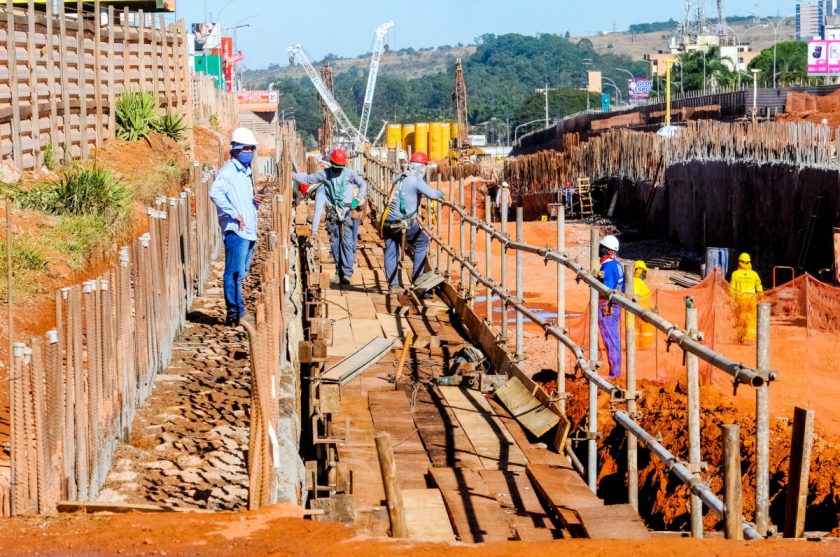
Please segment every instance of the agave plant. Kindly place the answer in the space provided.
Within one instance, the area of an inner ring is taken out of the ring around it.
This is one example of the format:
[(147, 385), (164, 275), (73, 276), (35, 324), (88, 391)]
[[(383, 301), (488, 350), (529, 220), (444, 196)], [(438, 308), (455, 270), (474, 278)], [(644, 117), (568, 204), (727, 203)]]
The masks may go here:
[(116, 134), (122, 140), (135, 141), (148, 135), (152, 129), (153, 124), (156, 119), (157, 104), (153, 95), (148, 92), (127, 92), (120, 95), (115, 110)]
[(152, 122), (152, 127), (155, 132), (169, 137), (177, 141), (182, 141), (185, 137), (186, 126), (184, 122), (183, 114), (167, 112)]

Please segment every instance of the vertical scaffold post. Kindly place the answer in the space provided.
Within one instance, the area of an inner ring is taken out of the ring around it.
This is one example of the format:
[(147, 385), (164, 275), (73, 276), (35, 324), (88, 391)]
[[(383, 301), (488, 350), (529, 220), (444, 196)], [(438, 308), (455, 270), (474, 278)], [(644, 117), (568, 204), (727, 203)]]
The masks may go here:
[[(465, 240), (464, 219), (459, 212), (459, 257), (463, 260), (465, 253)], [(464, 179), (463, 177), (459, 179), (459, 199), (458, 203), (460, 208), (465, 212), (465, 202)], [(459, 280), (462, 292), (467, 285), (464, 275), (465, 268), (463, 263), (461, 263), (460, 268), (460, 278)]]
[[(492, 236), (490, 232), (486, 230), (485, 237), (485, 274), (488, 281), (492, 282)], [(487, 322), (492, 331), (493, 323), (493, 291), (488, 287), (486, 290), (486, 316)], [(492, 227), (493, 221), (491, 211), (491, 199), (489, 194), (485, 196), (485, 221)]]
[[(505, 295), (509, 295), (508, 288), (508, 252), (506, 244), (501, 248), (501, 288)], [(505, 301), (501, 302), (501, 337), (505, 350), (507, 350), (508, 334), (508, 326), (507, 305)], [(508, 238), (508, 209), (507, 196), (502, 196), (501, 215), (501, 234)]]
[[(626, 398), (628, 414), (632, 419), (636, 419), (636, 344), (635, 315), (629, 311), (625, 311), (626, 376), (627, 380)], [(628, 431), (626, 435), (627, 449), (627, 479), (628, 503), (638, 512), (638, 445), (637, 438)], [(635, 294), (634, 281), (634, 271), (632, 263), (626, 263), (625, 268), (625, 296), (633, 300)]]
[[(565, 331), (565, 269), (560, 263), (556, 263), (557, 301), (557, 326), (560, 331)], [(558, 375), (557, 382), (558, 402), (561, 412), (565, 413), (565, 374), (566, 370), (565, 347), (559, 339), (556, 344), (557, 354), (557, 371)], [(556, 242), (558, 254), (565, 255), (565, 238), (564, 234), (565, 216), (562, 211), (558, 211), (557, 222), (557, 240)]]
[[(520, 250), (516, 250), (515, 259), (515, 263), (516, 297), (519, 303), (522, 303), (523, 297), (523, 252)], [(515, 329), (516, 357), (520, 359), (523, 355), (523, 314), (517, 310), (515, 318)], [(523, 242), (523, 211), (522, 207), (516, 207), (516, 242)]]
[[(589, 381), (589, 407), (587, 441), (587, 483), (592, 492), (597, 494), (597, 435), (598, 431), (597, 416), (597, 402), (598, 396), (596, 384)], [(597, 373), (598, 347), (598, 293), (594, 288), (590, 288), (590, 317), (589, 340), (589, 352), (590, 366)], [(590, 232), (590, 268), (593, 274), (597, 274), (599, 270), (598, 259), (599, 232), (594, 226)]]
[(721, 425), (722, 439), (723, 444), (722, 463), (724, 474), (724, 516), (725, 538), (735, 540), (743, 540), (742, 517), (742, 484), (739, 427), (736, 423), (731, 425)]
[[(699, 360), (696, 355), (686, 352), (687, 401), (688, 409), (687, 417), (689, 450), (689, 468), (692, 473), (699, 478), (701, 457), (700, 446), (700, 412), (699, 389)], [(698, 496), (692, 493), (690, 497), (690, 520), (692, 537), (703, 538), (702, 502)], [(698, 314), (692, 297), (685, 297), (685, 327), (688, 335), (695, 340), (699, 337), (698, 330)]]
[(758, 304), (757, 327), (756, 360), (756, 368), (764, 379), (763, 384), (756, 389), (756, 508), (755, 517), (756, 531), (762, 536), (767, 536), (769, 524), (768, 508), (769, 504), (769, 375), (770, 363), (769, 359), (770, 341), (770, 304)]
[[(469, 251), (469, 260), (471, 265), (476, 266), (476, 250), (475, 246), (476, 242), (476, 228), (471, 222), (469, 225), (469, 240), (470, 244)], [(468, 288), (467, 292), (470, 309), (474, 309), (475, 287), (475, 278), (470, 272), (468, 280)], [(474, 182), (470, 192), (471, 204), (471, 209), (470, 213), (473, 219), (477, 219), (477, 194)]]

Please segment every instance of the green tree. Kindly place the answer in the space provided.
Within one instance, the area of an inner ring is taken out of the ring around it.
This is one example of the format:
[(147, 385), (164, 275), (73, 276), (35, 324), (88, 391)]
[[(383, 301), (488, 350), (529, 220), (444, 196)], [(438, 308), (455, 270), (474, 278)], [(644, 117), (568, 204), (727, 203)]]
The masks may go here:
[[(807, 79), (807, 43), (800, 41), (784, 41), (776, 44), (776, 58), (777, 86), (783, 86), (801, 84)], [(757, 69), (762, 70), (758, 77), (763, 81), (772, 82), (773, 64), (773, 47), (764, 50), (750, 62), (749, 69)]]
[(679, 83), (678, 79), (674, 79), (675, 75), (682, 76), (684, 91), (693, 91), (733, 85), (737, 78), (737, 74), (730, 69), (730, 65), (725, 61), (721, 60), (719, 47), (713, 46), (704, 51), (697, 51), (684, 53), (679, 56), (679, 62), (682, 66), (681, 69), (679, 65), (672, 67), (672, 81)]

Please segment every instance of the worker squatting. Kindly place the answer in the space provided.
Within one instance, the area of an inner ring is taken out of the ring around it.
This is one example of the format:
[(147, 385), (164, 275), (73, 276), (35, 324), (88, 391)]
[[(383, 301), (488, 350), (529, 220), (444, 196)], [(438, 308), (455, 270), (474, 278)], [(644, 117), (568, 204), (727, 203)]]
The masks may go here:
[[(232, 133), (230, 159), (219, 172), (209, 194), (216, 206), (225, 246), (224, 288), (227, 325), (237, 325), (241, 319), (248, 319), (241, 293), (241, 285), (248, 271), (257, 235), (257, 210), (262, 199), (261, 193), (255, 193), (250, 166), (258, 144), (250, 129), (238, 128)], [(298, 183), (302, 195), (316, 199), (310, 234), (316, 235), (323, 216), (330, 241), (330, 250), (338, 272), (333, 282), (350, 285), (355, 266), (355, 255), (360, 222), (367, 207), (367, 182), (347, 165), (348, 157), (341, 148), (329, 153), (329, 167), (310, 174), (293, 173), (293, 180)], [(396, 177), (390, 191), (381, 223), (385, 246), (385, 269), (390, 292), (398, 291), (400, 280), (400, 262), (407, 245), (413, 250), (412, 284), (421, 275), (426, 261), (430, 239), (422, 229), (417, 219), (421, 198), (442, 199), (445, 194), (430, 187), (423, 179), (429, 160), (424, 152), (415, 152), (411, 157), (407, 170)], [(738, 306), (738, 322), (741, 342), (755, 341), (757, 296), (762, 292), (761, 280), (751, 268), (750, 256), (743, 252), (739, 258), (739, 268), (731, 276), (731, 288)], [(615, 380), (621, 373), (620, 308), (601, 295), (598, 302), (599, 330), (606, 349), (610, 378)], [(622, 265), (617, 259), (619, 240), (609, 234), (599, 244), (601, 279), (606, 286), (615, 291), (624, 292), (625, 279)], [(649, 310), (652, 306), (650, 290), (646, 284), (647, 266), (643, 261), (636, 261), (634, 268), (634, 292), (638, 303)], [(653, 326), (641, 320), (636, 320), (639, 348), (648, 349), (654, 344)], [(504, 182), (497, 196), (497, 205), (503, 206), (510, 203), (509, 185)]]

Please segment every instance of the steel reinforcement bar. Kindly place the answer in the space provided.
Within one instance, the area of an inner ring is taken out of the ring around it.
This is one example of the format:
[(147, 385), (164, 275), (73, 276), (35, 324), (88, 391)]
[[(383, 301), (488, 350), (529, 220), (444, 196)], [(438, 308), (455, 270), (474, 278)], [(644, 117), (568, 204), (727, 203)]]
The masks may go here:
[[(503, 269), (502, 285), (493, 280), (488, 262), (486, 276), (479, 271), (474, 258), (475, 246), (455, 248), (450, 225), (456, 214), (458, 218), (456, 239), (462, 247), (466, 236), (465, 225), (470, 227), (469, 236), (473, 241), (476, 230), (484, 232), (487, 242), (497, 241), (502, 247), (502, 269), (510, 251), (535, 255), (569, 269), (588, 286), (595, 304), (600, 296), (625, 309), (625, 315), (639, 318), (665, 333), (667, 341), (675, 343), (684, 351), (688, 362), (699, 358), (732, 376), (735, 383), (756, 387), (757, 405), (757, 466), (756, 527), (743, 521), (743, 535), (749, 539), (760, 539), (767, 534), (766, 515), (768, 502), (766, 468), (769, 455), (760, 448), (769, 435), (765, 424), (768, 411), (766, 399), (769, 383), (774, 377), (765, 358), (756, 370), (737, 363), (699, 343), (696, 324), (693, 301), (687, 301), (687, 325), (685, 330), (636, 304), (632, 297), (623, 296), (604, 285), (596, 276), (560, 251), (532, 246), (522, 241), (522, 211), (517, 211), (517, 237), (514, 242), (506, 233), (506, 203), (501, 207), (502, 223), (501, 230), (475, 216), (476, 195), (472, 195), (470, 215), (465, 207), (443, 200), (439, 204), (449, 209), (450, 240), (445, 241), (440, 234), (440, 210), (427, 205), (417, 214), (428, 218), (420, 225), (437, 248), (435, 267), (441, 269), (440, 252), (447, 256), (446, 269), (455, 261), (461, 268), (461, 292), (467, 298), (473, 297), (472, 281), (487, 289), (488, 319), (492, 327), (493, 296), (497, 295), (502, 305), (501, 341), (507, 345), (506, 308), (513, 307), (517, 322), (516, 353), (522, 355), (522, 319), (526, 318), (543, 330), (546, 336), (558, 340), (558, 361), (564, 360), (563, 349), (571, 350), (577, 367), (590, 385), (589, 402), (589, 421), (587, 435), (588, 455), (585, 475), (592, 490), (596, 491), (597, 465), (597, 389), (607, 393), (615, 402), (627, 402), (628, 412), (613, 411), (614, 420), (627, 431), (628, 441), (641, 441), (664, 462), (669, 471), (689, 487), (692, 494), (724, 519), (725, 507), (700, 478), (700, 461), (692, 458), (687, 467), (679, 462), (631, 417), (636, 411), (635, 356), (628, 363), (628, 385), (625, 392), (597, 374), (597, 353), (592, 351), (598, 340), (597, 326), (590, 327), (590, 358), (566, 333), (565, 329), (550, 323), (528, 307), (521, 296), (512, 296), (507, 287)], [(392, 183), (399, 171), (392, 166), (373, 159), (366, 159), (369, 194), (377, 214), (381, 214), (388, 196), (384, 186)], [(697, 365), (689, 364), (689, 454), (699, 454), (699, 403), (697, 374), (690, 371)], [(759, 311), (759, 353), (769, 347), (769, 318), (761, 319), (768, 307)], [(692, 536), (702, 537), (702, 506), (692, 504)], [(628, 497), (635, 508), (638, 503), (637, 482), (628, 479)], [(523, 278), (521, 257), (516, 257), (516, 291), (521, 294)], [(628, 450), (628, 470), (637, 473), (637, 453)], [(590, 249), (591, 259), (597, 260), (597, 237), (593, 232)], [(565, 393), (564, 378), (558, 374), (558, 392)], [(461, 178), (458, 199), (464, 200), (464, 182)], [(562, 234), (563, 218), (558, 219), (558, 237)], [(558, 306), (558, 315), (564, 314), (566, 308)]]

